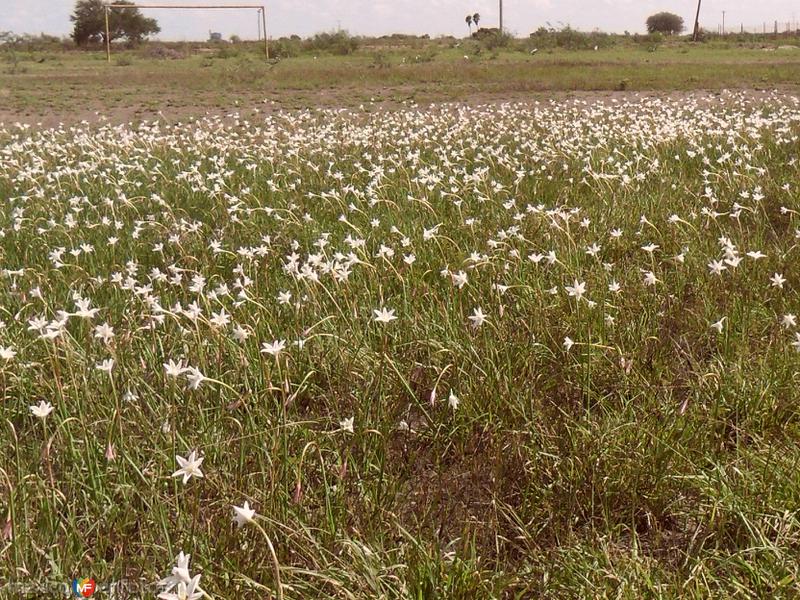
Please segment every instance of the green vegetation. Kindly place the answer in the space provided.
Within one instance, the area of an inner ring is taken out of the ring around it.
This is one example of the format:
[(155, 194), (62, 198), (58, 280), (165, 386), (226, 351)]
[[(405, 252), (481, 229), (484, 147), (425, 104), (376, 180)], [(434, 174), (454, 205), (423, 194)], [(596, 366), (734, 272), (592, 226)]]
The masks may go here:
[(363, 111), (293, 112), (172, 124), (32, 131), (0, 128), (0, 254), (0, 424), (1, 592), (18, 599), (24, 585), (91, 575), (101, 584), (127, 579), (141, 598), (173, 586), (174, 594), (201, 587), (213, 598), (365, 599), (797, 597), (800, 592), (800, 409), (798, 405), (800, 180), (798, 99), (784, 96), (756, 102), (745, 93), (600, 103), (577, 102), (385, 111), (378, 119)]
[(680, 33), (685, 29), (683, 18), (673, 13), (665, 12), (659, 12), (649, 17), (646, 21), (646, 25), (648, 33), (660, 33), (668, 35), (672, 35)]
[(543, 28), (524, 40), (493, 35), (480, 39), (430, 39), (399, 35), (376, 39), (353, 38), (344, 32), (317, 36), (311, 39), (287, 38), (271, 41), (272, 61), (264, 61), (262, 44), (248, 43), (218, 45), (145, 43), (136, 49), (114, 48), (112, 65), (106, 64), (102, 51), (73, 51), (47, 40), (27, 39), (0, 46), (0, 98), (0, 119), (55, 123), (67, 117), (93, 119), (98, 112), (117, 120), (152, 118), (161, 113), (175, 119), (251, 104), (293, 108), (313, 106), (355, 106), (375, 100), (393, 107), (412, 100), (416, 102), (527, 99), (536, 94), (615, 91), (662, 91), (735, 88), (764, 89), (783, 87), (795, 89), (800, 79), (800, 52), (785, 48), (800, 44), (797, 37), (708, 38), (700, 45), (656, 35), (618, 36)]
[(55, 597), (71, 578), (94, 576), (105, 598), (113, 584), (118, 597), (285, 599), (735, 598), (800, 597), (800, 414), (796, 391), (800, 373), (800, 157), (800, 36), (704, 36), (700, 45), (660, 33), (621, 36), (545, 27), (520, 40), (483, 28), (466, 40), (397, 35), (362, 39), (340, 31), (271, 41), (269, 62), (260, 44), (145, 43), (131, 48), (116, 43), (110, 64), (98, 45), (0, 34), (0, 531), (0, 599)]

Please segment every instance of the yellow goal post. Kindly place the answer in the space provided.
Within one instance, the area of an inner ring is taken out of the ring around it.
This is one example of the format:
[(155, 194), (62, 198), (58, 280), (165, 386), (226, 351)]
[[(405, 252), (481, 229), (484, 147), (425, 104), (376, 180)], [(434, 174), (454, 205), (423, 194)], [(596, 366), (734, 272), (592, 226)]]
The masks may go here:
[(265, 58), (269, 60), (269, 51), (266, 24), (266, 9), (264, 5), (250, 4), (223, 4), (208, 5), (196, 4), (141, 4), (137, 3), (127, 4), (118, 4), (110, 3), (104, 5), (106, 53), (108, 63), (111, 59), (111, 44), (109, 26), (109, 10), (114, 9), (215, 9), (249, 9), (258, 11), (258, 16), (263, 34), (264, 50)]

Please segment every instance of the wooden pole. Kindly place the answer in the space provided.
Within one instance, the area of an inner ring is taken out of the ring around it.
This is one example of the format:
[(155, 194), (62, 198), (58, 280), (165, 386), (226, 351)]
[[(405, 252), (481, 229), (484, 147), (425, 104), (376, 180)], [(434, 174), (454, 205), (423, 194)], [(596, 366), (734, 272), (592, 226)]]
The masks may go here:
[(701, 6), (701, 1), (703, 0), (698, 0), (698, 3), (694, 28), (693, 41), (696, 42), (699, 40), (699, 17)]
[(499, 0), (499, 29), (501, 36), (503, 32), (503, 0)]
[(266, 11), (264, 6), (262, 6), (261, 9), (262, 26), (264, 37), (264, 46), (265, 56), (266, 60), (269, 60), (269, 52), (267, 32), (266, 23)]
[(106, 6), (104, 11), (105, 15), (105, 28), (106, 46), (107, 62), (110, 63), (111, 59), (110, 39), (109, 16), (109, 8)]

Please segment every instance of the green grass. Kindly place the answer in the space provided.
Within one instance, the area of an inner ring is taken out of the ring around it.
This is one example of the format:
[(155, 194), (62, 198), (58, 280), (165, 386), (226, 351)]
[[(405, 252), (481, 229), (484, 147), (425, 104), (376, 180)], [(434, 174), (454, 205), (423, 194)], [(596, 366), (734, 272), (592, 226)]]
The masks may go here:
[(786, 87), (794, 90), (800, 78), (800, 51), (768, 51), (752, 45), (696, 45), (675, 41), (648, 52), (650, 46), (628, 42), (594, 50), (543, 49), (532, 57), (523, 42), (515, 42), (520, 49), (488, 49), (471, 41), (463, 41), (458, 48), (432, 41), (415, 47), (364, 46), (350, 57), (308, 53), (273, 64), (265, 63), (256, 46), (224, 47), (227, 58), (219, 58), (221, 50), (187, 52), (184, 59), (166, 60), (151, 59), (151, 45), (135, 51), (116, 51), (110, 65), (102, 52), (41, 52), (17, 53), (18, 64), (0, 73), (0, 87), (4, 101), (2, 120), (44, 121), (47, 125), (76, 118), (93, 120), (97, 111), (117, 121), (149, 119), (161, 111), (174, 119), (205, 114), (206, 110), (220, 111), (235, 104), (255, 104), (267, 100), (287, 108), (356, 106), (375, 99), (393, 106), (408, 100), (423, 102), (460, 100), (466, 101), (582, 91), (596, 92), (622, 90), (667, 92), (676, 90)]
[[(0, 362), (0, 490), (0, 581), (22, 585), (91, 575), (101, 584), (128, 579), (147, 598), (184, 550), (208, 595), (217, 598), (328, 598), (616, 598), (797, 597), (800, 549), (796, 324), (781, 322), (798, 308), (798, 100), (787, 95), (756, 102), (744, 94), (598, 104), (562, 103), (343, 113), (286, 112), (239, 121), (211, 118), (189, 125), (30, 131), (0, 129), (1, 261), (2, 346), (18, 353)], [(171, 475), (192, 449), (203, 455), (203, 478), (184, 483)], [(193, 390), (186, 374), (170, 378), (163, 364), (180, 358), (207, 377)], [(258, 526), (234, 527), (230, 512), (246, 500), (256, 509)], [(75, 316), (75, 297), (88, 298), (99, 311), (92, 319)], [(32, 319), (40, 316), (61, 334), (42, 340)], [(27, 407), (51, 401), (53, 414), (38, 420)], [(273, 358), (260, 348), (287, 339), (286, 351)], [(374, 309), (393, 309), (396, 321), (376, 323)], [(104, 321), (115, 329), (108, 344), (94, 335)], [(476, 329), (468, 319), (481, 306), (489, 320)], [(583, 299), (567, 294), (576, 281), (587, 282)], [(728, 258), (721, 276), (710, 273), (709, 262)], [(108, 357), (116, 360), (110, 375), (94, 367)], [(200, 309), (196, 320), (184, 313), (194, 301)], [(770, 284), (775, 272), (786, 277), (782, 288)], [(232, 322), (212, 323), (223, 308)], [(234, 323), (251, 335), (234, 340)], [(59, 311), (74, 313), (59, 330)], [(710, 326), (725, 316), (721, 333)]]

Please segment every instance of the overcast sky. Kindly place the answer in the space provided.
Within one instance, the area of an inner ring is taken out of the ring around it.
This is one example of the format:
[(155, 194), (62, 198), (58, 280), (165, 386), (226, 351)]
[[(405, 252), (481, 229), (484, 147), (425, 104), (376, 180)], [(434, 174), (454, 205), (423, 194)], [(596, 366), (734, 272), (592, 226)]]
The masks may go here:
[[(437, 35), (443, 34), (466, 35), (464, 18), (467, 13), (480, 12), (482, 25), (495, 26), (498, 19), (498, 0), (157, 0), (161, 4), (200, 3), (212, 4), (261, 3), (267, 5), (268, 27), (271, 38), (296, 33), (303, 36), (340, 27), (354, 34), (378, 35), (396, 32)], [(646, 16), (664, 9), (680, 14), (689, 28), (693, 22), (696, 0), (504, 0), (505, 28), (518, 35), (525, 35), (541, 26), (567, 24), (582, 30), (600, 29), (606, 31), (643, 31)], [(184, 11), (144, 10), (146, 14), (157, 18), (162, 29), (159, 39), (170, 40), (206, 39), (210, 30), (218, 31), (227, 37), (232, 34), (255, 38), (257, 31), (255, 12), (190, 10)], [(772, 27), (776, 18), (784, 28), (787, 22), (800, 19), (800, 0), (704, 0), (700, 23), (710, 29), (716, 29), (722, 19), (722, 10), (727, 11), (726, 22), (736, 30), (742, 22), (747, 27), (760, 27), (765, 20)], [(67, 35), (71, 29), (69, 18), (75, 0), (0, 0), (0, 31), (9, 30), (19, 33), (45, 33)]]

